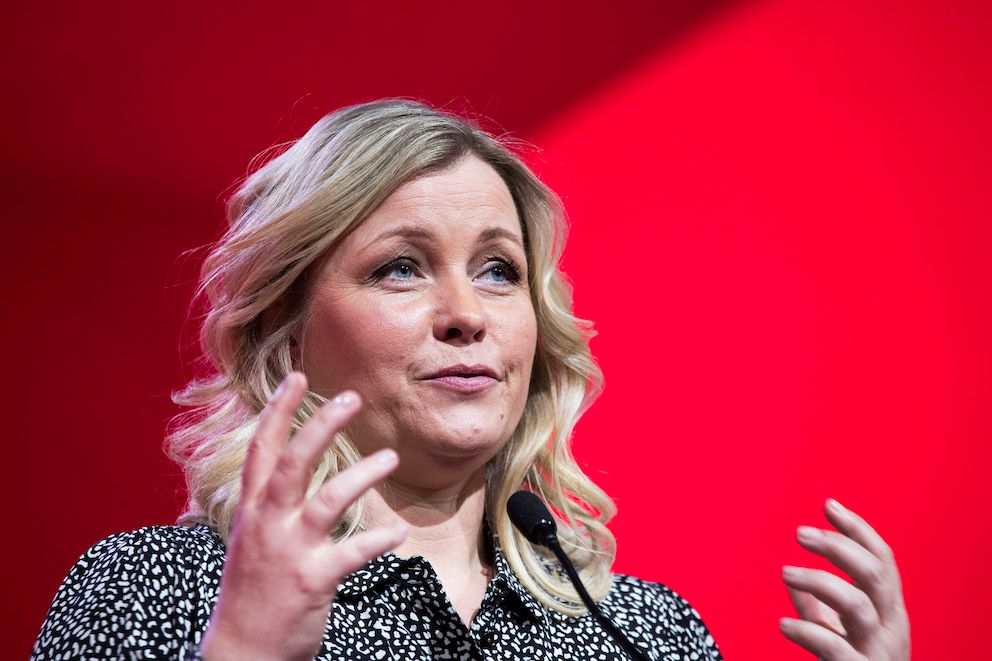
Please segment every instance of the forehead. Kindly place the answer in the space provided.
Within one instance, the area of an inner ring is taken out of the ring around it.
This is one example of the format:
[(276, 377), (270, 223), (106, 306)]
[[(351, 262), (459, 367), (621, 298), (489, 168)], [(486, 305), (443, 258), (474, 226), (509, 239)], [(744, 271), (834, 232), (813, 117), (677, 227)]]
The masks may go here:
[(484, 230), (498, 227), (509, 231), (522, 240), (521, 227), (514, 202), (506, 183), (492, 167), (475, 156), (466, 156), (443, 170), (407, 182), (391, 194), (348, 238), (362, 243), (398, 225), (411, 224), (426, 228), (436, 228), (438, 232)]

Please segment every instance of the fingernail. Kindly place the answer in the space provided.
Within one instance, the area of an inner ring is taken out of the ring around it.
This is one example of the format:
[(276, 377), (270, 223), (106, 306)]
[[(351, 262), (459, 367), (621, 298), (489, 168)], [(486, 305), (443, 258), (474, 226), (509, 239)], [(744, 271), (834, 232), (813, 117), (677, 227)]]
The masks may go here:
[(274, 392), (271, 398), (274, 399), (278, 398), (285, 392), (287, 383), (289, 380), (291, 375), (287, 375), (280, 383)]
[(847, 510), (836, 500), (832, 498), (827, 500), (827, 505), (830, 510), (836, 513), (841, 514), (845, 513)]
[(357, 401), (357, 395), (352, 391), (344, 391), (333, 397), (333, 403), (340, 408), (351, 408)]
[(394, 463), (398, 457), (397, 453), (391, 449), (386, 449), (378, 452), (376, 456), (376, 460), (379, 464), (386, 465)]
[(788, 618), (780, 618), (779, 625), (780, 629), (784, 631), (792, 627), (792, 620)]
[(795, 578), (799, 576), (801, 572), (799, 568), (792, 566), (783, 566), (782, 571), (782, 576), (788, 578)]
[(807, 541), (811, 542), (820, 538), (820, 531), (816, 528), (808, 526), (800, 526), (797, 531), (798, 538), (803, 541)]

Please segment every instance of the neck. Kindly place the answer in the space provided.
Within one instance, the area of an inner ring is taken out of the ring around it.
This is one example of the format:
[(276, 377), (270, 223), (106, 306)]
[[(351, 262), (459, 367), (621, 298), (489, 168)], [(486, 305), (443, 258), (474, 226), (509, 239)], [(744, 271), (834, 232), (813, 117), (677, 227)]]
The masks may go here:
[(435, 567), (459, 567), (470, 570), (482, 569), (486, 565), (483, 553), (482, 529), (485, 506), (485, 469), (483, 466), (469, 477), (447, 485), (425, 487), (389, 478), (374, 489), (367, 492), (364, 525), (368, 529), (403, 522), (409, 527), (407, 539), (393, 551), (401, 557), (422, 556)]

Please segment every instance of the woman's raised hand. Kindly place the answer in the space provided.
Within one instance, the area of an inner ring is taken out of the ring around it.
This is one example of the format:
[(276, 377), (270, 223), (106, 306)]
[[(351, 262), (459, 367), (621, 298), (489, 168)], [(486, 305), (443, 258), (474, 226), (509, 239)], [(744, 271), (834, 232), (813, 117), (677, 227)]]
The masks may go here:
[(840, 532), (803, 526), (798, 529), (798, 542), (806, 549), (825, 558), (854, 579), (854, 585), (827, 571), (785, 566), (782, 576), (801, 619), (783, 618), (780, 623), (782, 632), (787, 638), (826, 661), (910, 661), (909, 620), (903, 599), (900, 575), (891, 548), (866, 521), (834, 500), (827, 500), (825, 510), (828, 519)]
[(321, 407), (287, 443), (292, 419), (306, 392), (306, 377), (295, 372), (288, 375), (262, 412), (243, 467), (241, 500), (235, 514), (219, 596), (200, 647), (204, 658), (210, 661), (225, 659), (312, 659), (319, 649), (332, 602), (341, 579), (401, 542), (407, 534), (405, 528), (385, 528), (364, 532), (335, 545), (328, 537), (352, 502), (396, 468), (398, 458), (393, 450), (378, 451), (329, 480), (310, 499), (305, 496), (316, 466), (337, 432), (343, 428), (362, 405), (356, 392), (344, 391)]

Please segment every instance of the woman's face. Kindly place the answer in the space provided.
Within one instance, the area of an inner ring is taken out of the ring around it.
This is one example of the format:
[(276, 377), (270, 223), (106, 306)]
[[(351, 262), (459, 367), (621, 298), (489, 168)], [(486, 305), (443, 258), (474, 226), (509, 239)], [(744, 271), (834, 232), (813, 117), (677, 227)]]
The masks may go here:
[(300, 335), (300, 359), (312, 390), (326, 397), (348, 388), (358, 391), (365, 405), (347, 429), (363, 454), (382, 447), (396, 447), (407, 470), (427, 470), (455, 462), (484, 463), (498, 452), (515, 429), (525, 405), (536, 343), (536, 319), (531, 301), (521, 226), (510, 192), (498, 173), (480, 159), (470, 155), (440, 172), (411, 181), (396, 190), (369, 218), (322, 258), (309, 291), (311, 314)]

